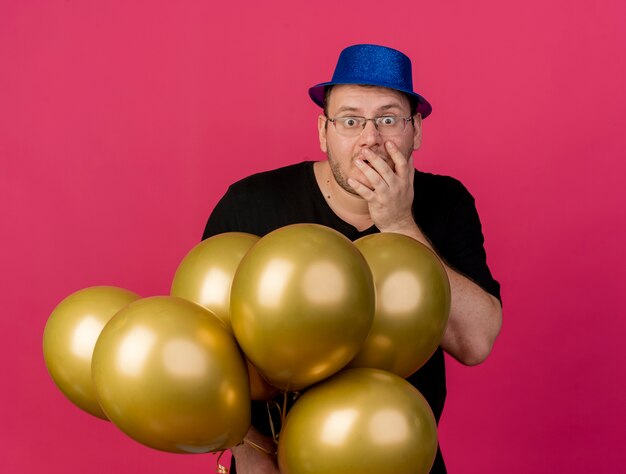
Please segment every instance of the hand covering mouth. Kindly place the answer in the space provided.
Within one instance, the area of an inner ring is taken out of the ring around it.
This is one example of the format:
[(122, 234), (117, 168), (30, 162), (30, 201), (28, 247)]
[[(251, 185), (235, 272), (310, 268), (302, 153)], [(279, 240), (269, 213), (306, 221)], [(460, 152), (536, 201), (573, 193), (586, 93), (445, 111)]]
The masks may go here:
[[(386, 156), (382, 156), (378, 155), (381, 159), (382, 158), (385, 162), (392, 170), (395, 169), (395, 164), (391, 158)], [(363, 156), (363, 154), (359, 153), (356, 157), (355, 159), (359, 159), (369, 166), (373, 166), (370, 161)]]

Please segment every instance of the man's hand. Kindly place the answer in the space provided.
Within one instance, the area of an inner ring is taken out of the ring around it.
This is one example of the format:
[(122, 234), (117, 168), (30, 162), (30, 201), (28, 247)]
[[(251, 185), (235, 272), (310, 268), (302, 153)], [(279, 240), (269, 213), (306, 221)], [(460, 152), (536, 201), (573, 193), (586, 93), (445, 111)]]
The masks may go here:
[(406, 158), (393, 142), (387, 141), (385, 147), (394, 164), (394, 169), (380, 156), (368, 149), (362, 151), (363, 158), (368, 161), (369, 165), (362, 160), (357, 159), (356, 164), (368, 181), (363, 183), (350, 178), (347, 183), (368, 203), (370, 216), (374, 224), (382, 232), (397, 232), (404, 233), (408, 230), (412, 232), (416, 225), (412, 213), (412, 206), (414, 195), (413, 187), (414, 173), (413, 159), (412, 155)]
[(237, 474), (280, 474), (276, 457), (263, 451), (274, 453), (276, 449), (276, 445), (272, 439), (262, 435), (251, 426), (245, 438), (248, 442), (244, 441), (244, 443), (231, 449), (236, 461)]

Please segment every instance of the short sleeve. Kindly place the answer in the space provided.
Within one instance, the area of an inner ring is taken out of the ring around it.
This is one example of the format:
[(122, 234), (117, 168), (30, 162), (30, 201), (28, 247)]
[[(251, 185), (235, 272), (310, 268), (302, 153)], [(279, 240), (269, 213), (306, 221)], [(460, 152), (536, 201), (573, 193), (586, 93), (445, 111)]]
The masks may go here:
[(236, 197), (231, 188), (229, 189), (216, 205), (211, 214), (206, 224), (202, 239), (203, 240), (215, 235), (227, 232), (234, 232), (240, 230), (238, 220), (237, 204)]
[(441, 251), (444, 260), (453, 268), (473, 281), (486, 291), (500, 300), (500, 285), (493, 277), (488, 267), (481, 222), (476, 207), (474, 198), (463, 186), (457, 200), (450, 213), (444, 233)]

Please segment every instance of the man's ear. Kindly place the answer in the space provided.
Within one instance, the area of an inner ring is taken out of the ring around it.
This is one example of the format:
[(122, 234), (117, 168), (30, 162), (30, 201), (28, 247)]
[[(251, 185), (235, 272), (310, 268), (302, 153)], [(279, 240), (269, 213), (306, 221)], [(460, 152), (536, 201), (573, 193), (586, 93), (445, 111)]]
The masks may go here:
[(327, 118), (322, 114), (318, 116), (318, 131), (321, 151), (325, 153), (328, 151), (326, 139), (327, 125)]
[(422, 142), (422, 119), (421, 114), (417, 113), (414, 117), (413, 121), (414, 131), (414, 144), (413, 149), (417, 151), (420, 147)]

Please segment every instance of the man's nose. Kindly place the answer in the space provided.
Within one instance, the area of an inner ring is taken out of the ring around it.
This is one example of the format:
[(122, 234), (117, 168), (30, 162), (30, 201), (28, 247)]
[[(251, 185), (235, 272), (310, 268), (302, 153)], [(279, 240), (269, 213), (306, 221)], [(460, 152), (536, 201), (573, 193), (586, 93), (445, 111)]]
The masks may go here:
[(371, 146), (380, 142), (381, 141), (381, 137), (380, 133), (373, 120), (368, 120), (365, 124), (364, 128), (361, 133), (360, 138), (361, 144), (365, 146)]

